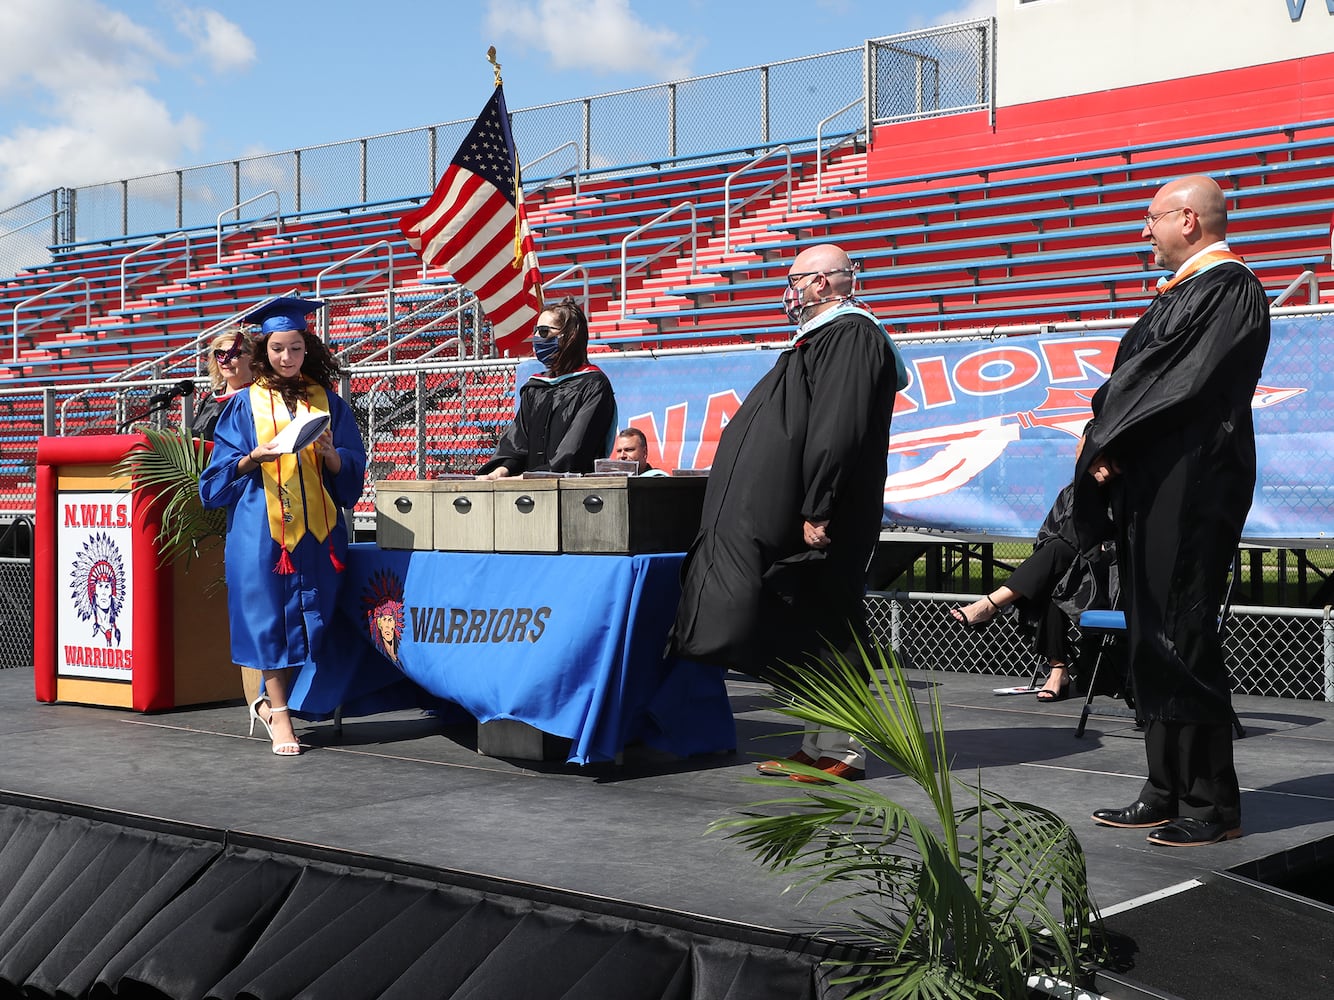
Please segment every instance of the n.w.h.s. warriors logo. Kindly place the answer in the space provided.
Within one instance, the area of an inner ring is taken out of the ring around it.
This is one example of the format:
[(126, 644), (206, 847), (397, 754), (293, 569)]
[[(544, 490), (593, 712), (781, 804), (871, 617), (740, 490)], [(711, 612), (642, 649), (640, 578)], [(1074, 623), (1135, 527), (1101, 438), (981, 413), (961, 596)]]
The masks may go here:
[(92, 535), (84, 544), (74, 561), (69, 582), (71, 599), (80, 619), (92, 622), (92, 636), (110, 648), (121, 644), (121, 632), (116, 621), (126, 598), (125, 589), (127, 582), (122, 558), (118, 547), (108, 534), (99, 532)]
[(381, 569), (372, 576), (362, 594), (362, 604), (370, 637), (377, 649), (394, 663), (398, 664), (398, 650), (405, 628), (403, 583), (398, 576), (390, 571)]

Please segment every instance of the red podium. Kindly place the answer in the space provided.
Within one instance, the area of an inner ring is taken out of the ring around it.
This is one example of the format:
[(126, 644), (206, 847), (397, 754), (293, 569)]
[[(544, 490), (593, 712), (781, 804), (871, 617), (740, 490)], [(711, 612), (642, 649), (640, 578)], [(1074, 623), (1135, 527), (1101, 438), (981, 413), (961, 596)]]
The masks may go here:
[(209, 584), (221, 576), (221, 549), (191, 563), (188, 571), (161, 563), (156, 541), (160, 523), (159, 506), (128, 492), (129, 479), (113, 475), (114, 466), (145, 439), (143, 435), (41, 437), (37, 448), (34, 572), (34, 666), (36, 699), (43, 702), (67, 702), (151, 711), (238, 698), (241, 692), (236, 669), (231, 665), (225, 597), (204, 594)]

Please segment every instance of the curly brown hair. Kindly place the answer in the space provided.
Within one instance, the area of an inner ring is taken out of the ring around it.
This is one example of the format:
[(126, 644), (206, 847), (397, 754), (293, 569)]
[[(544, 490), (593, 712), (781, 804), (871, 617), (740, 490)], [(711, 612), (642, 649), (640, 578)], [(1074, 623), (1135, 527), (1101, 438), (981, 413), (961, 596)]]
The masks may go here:
[[(302, 330), (302, 335), (305, 346), (305, 355), (301, 370), (302, 374), (328, 391), (336, 391), (335, 383), (344, 370), (320, 338), (308, 330)], [(273, 368), (268, 356), (268, 343), (273, 332), (256, 338), (252, 366), (255, 376), (255, 381), (265, 387), (282, 389), (284, 381)]]

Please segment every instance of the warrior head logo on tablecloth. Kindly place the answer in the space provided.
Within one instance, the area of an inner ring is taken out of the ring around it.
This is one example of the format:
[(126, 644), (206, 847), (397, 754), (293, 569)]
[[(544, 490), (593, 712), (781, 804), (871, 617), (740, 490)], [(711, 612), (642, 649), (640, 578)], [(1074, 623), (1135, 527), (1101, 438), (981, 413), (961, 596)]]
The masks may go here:
[(362, 594), (362, 604), (366, 615), (370, 638), (376, 647), (394, 663), (398, 663), (398, 647), (405, 629), (404, 594), (402, 581), (392, 571), (381, 569), (372, 576)]
[(84, 544), (74, 561), (70, 582), (71, 597), (80, 619), (93, 621), (93, 638), (102, 639), (108, 647), (121, 645), (121, 632), (117, 624), (118, 614), (125, 601), (125, 586), (127, 582), (119, 549), (109, 535), (99, 532), (92, 535)]

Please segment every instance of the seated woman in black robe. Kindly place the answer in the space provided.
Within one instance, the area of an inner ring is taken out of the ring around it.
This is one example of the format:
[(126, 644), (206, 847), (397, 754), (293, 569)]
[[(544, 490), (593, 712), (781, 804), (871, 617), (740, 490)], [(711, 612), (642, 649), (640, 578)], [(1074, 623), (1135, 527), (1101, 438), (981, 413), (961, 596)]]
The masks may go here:
[[(1076, 619), (1085, 609), (1114, 607), (1117, 587), (1115, 549), (1110, 518), (1081, 537), (1077, 535), (1073, 521), (1074, 483), (1064, 486), (1039, 529), (1032, 554), (1015, 569), (1006, 583), (977, 601), (949, 611), (953, 620), (966, 628), (979, 628), (988, 624), (1012, 605), (1017, 605), (1020, 627), (1033, 636), (1034, 651), (1046, 660), (1048, 671), (1044, 687), (1037, 692), (1037, 701), (1053, 702), (1065, 699), (1070, 692), (1072, 659), (1066, 618)], [(1080, 552), (1078, 537), (1098, 539), (1088, 550)]]
[(569, 298), (540, 313), (531, 342), (535, 358), (544, 365), (545, 371), (530, 378), (521, 389), (517, 416), (497, 444), (495, 455), (479, 470), (478, 478), (495, 479), (518, 475), (528, 471), (591, 473), (595, 461), (608, 455), (616, 422), (616, 407), (612, 385), (601, 370), (587, 362), (588, 321), (575, 301)]

